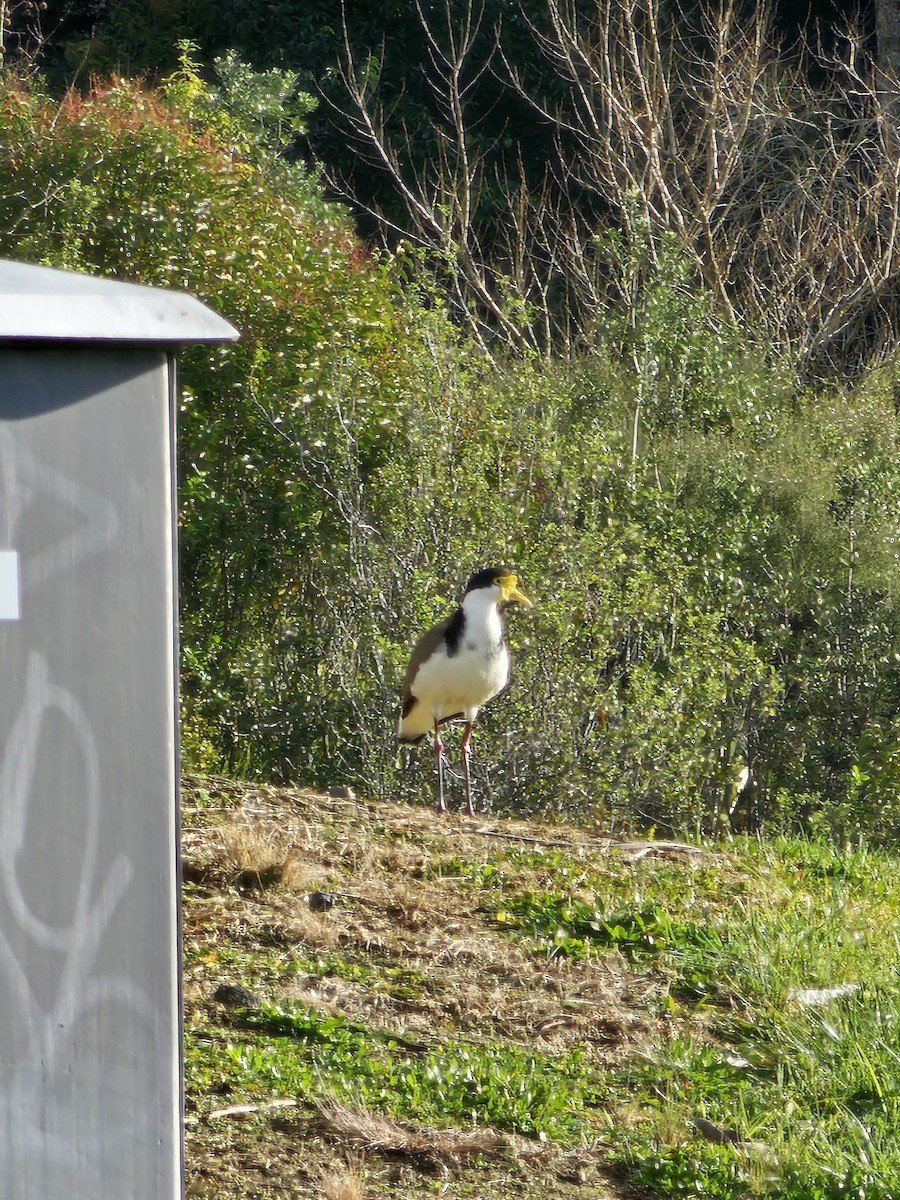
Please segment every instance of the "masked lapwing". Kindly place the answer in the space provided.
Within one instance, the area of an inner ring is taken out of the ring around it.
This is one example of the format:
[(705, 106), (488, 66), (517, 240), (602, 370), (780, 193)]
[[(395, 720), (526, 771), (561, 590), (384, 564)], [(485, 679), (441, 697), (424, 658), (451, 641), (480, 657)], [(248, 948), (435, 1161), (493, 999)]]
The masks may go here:
[(443, 782), (443, 745), (440, 733), (441, 724), (457, 719), (466, 721), (460, 749), (468, 815), (474, 815), (469, 766), (471, 733), (474, 721), (481, 707), (505, 688), (509, 677), (509, 658), (501, 615), (506, 606), (515, 603), (530, 608), (532, 603), (519, 588), (516, 575), (507, 567), (494, 567), (477, 571), (470, 578), (461, 602), (454, 613), (422, 635), (413, 650), (403, 685), (402, 714), (397, 735), (402, 743), (419, 743), (430, 731), (433, 735), (438, 787), (436, 812), (446, 811)]

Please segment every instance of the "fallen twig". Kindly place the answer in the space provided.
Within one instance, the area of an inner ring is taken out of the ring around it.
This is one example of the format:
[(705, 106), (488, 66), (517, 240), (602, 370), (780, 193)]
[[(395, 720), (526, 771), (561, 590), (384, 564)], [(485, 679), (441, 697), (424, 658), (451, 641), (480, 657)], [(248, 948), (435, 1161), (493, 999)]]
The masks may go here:
[(624, 854), (636, 860), (655, 853), (678, 853), (688, 855), (703, 855), (715, 852), (699, 846), (673, 841), (649, 841), (617, 842), (611, 838), (607, 838), (576, 842), (569, 840), (537, 837), (484, 827), (471, 830), (478, 835), (508, 840), (515, 840), (534, 845), (568, 849), (574, 851), (593, 849), (608, 853), (615, 852)]
[(296, 1107), (299, 1103), (296, 1099), (282, 1098), (277, 1098), (261, 1104), (239, 1104), (216, 1110), (208, 1114), (208, 1119), (216, 1119), (224, 1117), (251, 1114), (262, 1111), (279, 1108)]

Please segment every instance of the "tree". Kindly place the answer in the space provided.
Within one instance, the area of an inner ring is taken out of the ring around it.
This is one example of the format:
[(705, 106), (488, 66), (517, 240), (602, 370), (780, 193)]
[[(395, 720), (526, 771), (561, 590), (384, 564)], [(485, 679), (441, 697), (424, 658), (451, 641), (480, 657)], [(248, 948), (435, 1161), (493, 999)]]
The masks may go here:
[(876, 33), (877, 59), (879, 67), (889, 77), (900, 77), (900, 4), (895, 0), (874, 0)]

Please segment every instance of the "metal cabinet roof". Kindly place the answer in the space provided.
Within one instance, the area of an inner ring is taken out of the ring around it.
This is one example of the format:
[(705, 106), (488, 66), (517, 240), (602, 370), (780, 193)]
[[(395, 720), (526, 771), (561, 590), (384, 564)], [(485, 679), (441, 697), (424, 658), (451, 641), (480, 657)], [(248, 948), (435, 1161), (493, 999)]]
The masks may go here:
[(238, 330), (196, 298), (185, 293), (0, 259), (0, 341), (69, 342), (107, 342), (158, 345), (232, 341), (240, 336)]

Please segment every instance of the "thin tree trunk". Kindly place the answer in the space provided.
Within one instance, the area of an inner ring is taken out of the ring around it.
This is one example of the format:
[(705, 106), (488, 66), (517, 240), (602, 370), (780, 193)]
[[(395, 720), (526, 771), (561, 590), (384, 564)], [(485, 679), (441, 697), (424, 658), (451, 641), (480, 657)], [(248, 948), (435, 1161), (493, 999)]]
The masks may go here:
[(900, 0), (875, 0), (877, 59), (879, 67), (890, 74), (900, 78)]

